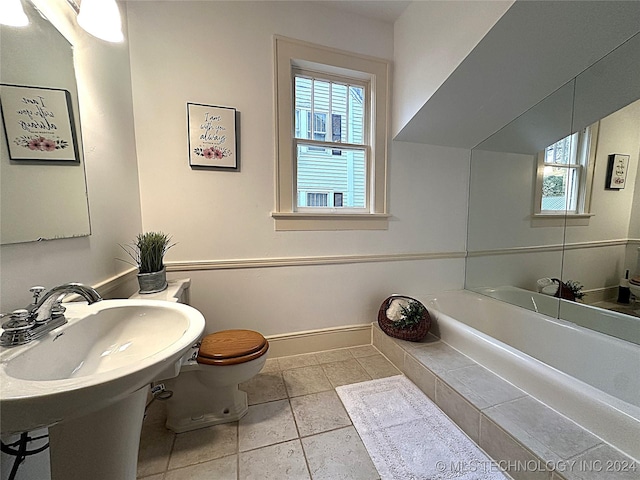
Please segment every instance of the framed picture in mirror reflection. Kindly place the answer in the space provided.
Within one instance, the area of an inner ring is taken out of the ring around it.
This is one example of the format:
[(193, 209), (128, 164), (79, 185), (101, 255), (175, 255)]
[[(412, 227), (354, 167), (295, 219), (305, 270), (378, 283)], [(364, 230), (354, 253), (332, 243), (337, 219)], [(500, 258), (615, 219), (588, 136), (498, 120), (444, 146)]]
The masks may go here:
[(80, 163), (77, 151), (76, 133), (71, 106), (71, 96), (69, 91), (62, 89), (0, 84), (0, 102), (2, 109), (2, 118), (10, 159), (18, 161), (51, 161)]
[(616, 190), (624, 189), (625, 187), (627, 172), (629, 165), (629, 155), (615, 154), (608, 155), (608, 160), (605, 189)]

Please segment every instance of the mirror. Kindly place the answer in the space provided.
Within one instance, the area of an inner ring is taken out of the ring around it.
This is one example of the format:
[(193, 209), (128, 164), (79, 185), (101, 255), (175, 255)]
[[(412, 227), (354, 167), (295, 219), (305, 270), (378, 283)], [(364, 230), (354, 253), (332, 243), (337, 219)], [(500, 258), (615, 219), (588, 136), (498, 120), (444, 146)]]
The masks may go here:
[(0, 244), (7, 244), (91, 235), (77, 92), (72, 45), (28, 1), (22, 1), (30, 25), (24, 27), (1, 26), (0, 32), (0, 103), (2, 107), (0, 185), (1, 205)]
[[(640, 296), (635, 303), (618, 303), (619, 283), (629, 269), (630, 276), (640, 275), (639, 255), (640, 239), (640, 175), (637, 170), (640, 151), (640, 34), (638, 34), (473, 149), (471, 160), (467, 262), (465, 288), (620, 338), (640, 344)], [(626, 159), (624, 184), (611, 188), (609, 159), (614, 154)], [(583, 298), (577, 302), (555, 296), (561, 281), (567, 285), (575, 283), (582, 285)]]

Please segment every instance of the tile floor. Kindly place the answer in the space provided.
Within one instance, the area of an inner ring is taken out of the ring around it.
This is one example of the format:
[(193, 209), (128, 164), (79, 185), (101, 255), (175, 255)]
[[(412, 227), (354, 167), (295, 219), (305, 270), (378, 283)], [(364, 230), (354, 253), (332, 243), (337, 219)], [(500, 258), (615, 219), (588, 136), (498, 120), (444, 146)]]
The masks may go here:
[(371, 480), (379, 478), (374, 466), (334, 389), (338, 386), (401, 374), (374, 346), (363, 346), (267, 360), (266, 366), (259, 375), (240, 386), (249, 394), (249, 413), (238, 422), (210, 427), (176, 435), (164, 427), (164, 404), (159, 400), (153, 402), (143, 424), (138, 467), (138, 477), (147, 480), (227, 480), (254, 479)]

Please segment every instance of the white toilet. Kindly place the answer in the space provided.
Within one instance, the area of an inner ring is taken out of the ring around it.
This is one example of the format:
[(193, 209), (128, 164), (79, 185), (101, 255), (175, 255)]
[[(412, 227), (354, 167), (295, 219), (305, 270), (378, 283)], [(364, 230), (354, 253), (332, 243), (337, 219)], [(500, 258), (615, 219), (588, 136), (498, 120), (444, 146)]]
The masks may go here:
[(199, 347), (194, 345), (190, 354), (184, 357), (179, 375), (174, 378), (163, 381), (165, 389), (174, 393), (167, 401), (167, 428), (177, 433), (183, 432), (218, 424), (236, 421), (246, 414), (248, 409), (247, 394), (237, 388), (240, 383), (247, 381), (259, 373), (266, 361), (269, 345), (267, 341), (260, 333), (249, 330), (226, 330), (208, 335), (203, 338)]

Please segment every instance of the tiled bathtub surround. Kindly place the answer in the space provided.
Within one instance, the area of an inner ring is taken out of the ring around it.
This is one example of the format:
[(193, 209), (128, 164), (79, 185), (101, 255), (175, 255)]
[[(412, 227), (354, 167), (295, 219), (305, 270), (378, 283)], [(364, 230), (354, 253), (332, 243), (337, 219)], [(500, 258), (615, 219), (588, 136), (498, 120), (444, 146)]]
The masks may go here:
[(210, 427), (176, 435), (164, 427), (165, 415), (163, 403), (158, 400), (153, 403), (144, 422), (139, 456), (138, 477), (147, 480), (226, 480), (255, 479), (372, 480), (380, 478), (334, 389), (338, 386), (401, 374), (372, 345), (267, 360), (267, 364), (261, 373), (240, 387), (248, 393), (249, 413), (238, 422)]
[(640, 465), (602, 441), (578, 425), (502, 379), (432, 335), (420, 342), (407, 342), (389, 337), (373, 324), (373, 344), (428, 396), (484, 450), (517, 480), (631, 479), (640, 478)]

